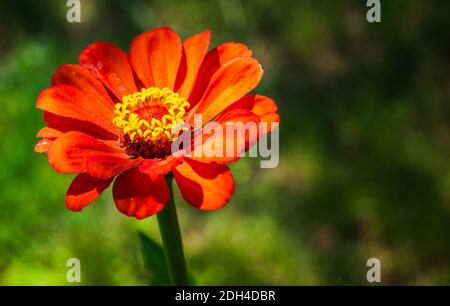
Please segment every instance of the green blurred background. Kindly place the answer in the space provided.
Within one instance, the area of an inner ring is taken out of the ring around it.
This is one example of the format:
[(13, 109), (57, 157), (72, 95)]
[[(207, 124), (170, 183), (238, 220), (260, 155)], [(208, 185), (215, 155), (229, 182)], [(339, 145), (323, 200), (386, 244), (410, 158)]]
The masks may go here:
[(93, 41), (110, 41), (127, 50), (130, 42), (138, 33), (163, 25), (172, 26), (183, 38), (208, 28), (213, 31), (212, 46), (227, 41), (239, 41), (249, 46), (265, 68), (265, 77), (256, 91), (274, 98), (279, 106), (281, 117), (280, 163), (276, 169), (260, 169), (258, 159), (244, 159), (232, 166), (237, 190), (225, 209), (214, 212), (201, 212), (185, 204), (177, 191), (177, 200), (189, 268), (200, 285), (269, 285), (366, 284), (367, 259), (374, 257), (381, 259), (383, 284), (450, 284), (450, 38), (450, 1), (382, 0), (382, 23), (370, 24), (366, 21), (366, 1), (289, 1), (285, 0), (159, 1), (81, 0), (82, 22), (71, 24), (66, 21), (66, 1), (0, 1), (0, 285), (66, 285), (67, 259), (73, 257), (81, 259), (82, 285), (144, 285), (149, 282), (138, 244), (137, 229), (160, 241), (156, 218), (138, 221), (120, 214), (113, 205), (110, 190), (79, 214), (65, 209), (64, 196), (72, 176), (57, 174), (49, 167), (45, 156), (34, 153), (35, 135), (43, 123), (34, 101), (38, 93), (50, 84), (51, 75), (61, 63), (77, 63), (77, 55)]

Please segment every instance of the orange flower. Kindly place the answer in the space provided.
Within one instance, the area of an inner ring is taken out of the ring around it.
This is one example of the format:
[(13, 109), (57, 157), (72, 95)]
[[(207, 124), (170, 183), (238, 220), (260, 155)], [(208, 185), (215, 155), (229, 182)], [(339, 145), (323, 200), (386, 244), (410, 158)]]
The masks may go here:
[[(226, 164), (237, 160), (238, 156), (223, 158), (188, 157), (179, 152), (171, 153), (171, 143), (185, 131), (172, 132), (175, 125), (193, 126), (193, 114), (202, 114), (203, 121), (222, 125), (228, 122), (279, 122), (276, 104), (272, 99), (258, 95), (245, 95), (259, 83), (263, 72), (258, 62), (252, 57), (252, 53), (245, 45), (237, 43), (225, 43), (209, 51), (210, 31), (206, 31), (191, 37), (182, 42), (177, 34), (169, 28), (163, 27), (139, 34), (131, 44), (128, 55), (113, 44), (98, 42), (91, 44), (79, 56), (79, 64), (65, 64), (59, 67), (52, 78), (52, 86), (41, 92), (37, 100), (37, 107), (43, 111), (43, 118), (47, 125), (36, 135), (41, 138), (34, 151), (47, 153), (49, 163), (57, 172), (78, 174), (70, 185), (66, 197), (66, 204), (70, 210), (79, 211), (92, 202), (114, 181), (113, 196), (116, 206), (122, 213), (141, 219), (157, 213), (162, 210), (169, 199), (170, 193), (164, 176), (172, 172), (185, 200), (193, 206), (203, 210), (214, 210), (225, 206), (234, 190), (233, 177)], [(246, 141), (238, 151), (246, 150), (250, 144)]]

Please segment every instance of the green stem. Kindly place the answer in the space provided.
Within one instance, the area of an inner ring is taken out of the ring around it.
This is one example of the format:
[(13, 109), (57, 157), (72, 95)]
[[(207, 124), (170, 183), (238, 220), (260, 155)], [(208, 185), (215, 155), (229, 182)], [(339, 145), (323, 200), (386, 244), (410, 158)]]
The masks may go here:
[(165, 208), (161, 212), (157, 214), (158, 222), (163, 244), (170, 277), (172, 285), (188, 285), (187, 271), (183, 249), (182, 240), (175, 204), (172, 184), (173, 178), (172, 174), (166, 175), (166, 179), (170, 192), (170, 199)]

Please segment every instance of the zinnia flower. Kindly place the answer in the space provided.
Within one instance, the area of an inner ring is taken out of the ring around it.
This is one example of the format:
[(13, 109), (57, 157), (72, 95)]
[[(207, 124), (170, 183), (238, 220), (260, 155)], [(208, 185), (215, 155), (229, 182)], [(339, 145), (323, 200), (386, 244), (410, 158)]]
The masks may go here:
[[(243, 44), (230, 42), (222, 44), (208, 52), (211, 31), (206, 31), (188, 38), (183, 43), (177, 34), (169, 28), (163, 27), (140, 34), (132, 41), (128, 55), (118, 47), (110, 43), (96, 42), (84, 49), (79, 56), (79, 64), (64, 64), (54, 73), (51, 86), (40, 93), (37, 100), (37, 108), (41, 109), (46, 126), (40, 130), (37, 136), (42, 139), (35, 146), (35, 152), (46, 152), (50, 164), (56, 172), (77, 174), (67, 191), (66, 204), (69, 210), (79, 211), (92, 202), (114, 181), (112, 190), (115, 203), (120, 212), (141, 219), (160, 212), (169, 200), (170, 194), (165, 175), (172, 173), (184, 199), (194, 207), (204, 210), (212, 210), (224, 207), (229, 200), (234, 190), (233, 176), (226, 164), (236, 161), (239, 157), (195, 157), (171, 151), (171, 144), (184, 130), (173, 133), (173, 127), (179, 124), (192, 127), (194, 114), (202, 114), (203, 124), (210, 122), (222, 125), (228, 122), (280, 122), (276, 105), (272, 99), (259, 95), (247, 95), (259, 82), (263, 73), (260, 64), (252, 56), (252, 52)], [(247, 141), (238, 148), (239, 152), (246, 151), (253, 141)]]

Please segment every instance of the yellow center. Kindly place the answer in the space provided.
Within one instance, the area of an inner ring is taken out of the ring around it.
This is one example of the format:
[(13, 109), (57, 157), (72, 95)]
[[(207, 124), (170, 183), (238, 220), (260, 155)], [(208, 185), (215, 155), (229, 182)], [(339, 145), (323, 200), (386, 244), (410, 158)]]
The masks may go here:
[(186, 110), (190, 105), (183, 97), (167, 88), (162, 89), (154, 87), (145, 88), (138, 92), (122, 97), (122, 102), (115, 105), (115, 113), (117, 116), (113, 119), (113, 123), (127, 136), (131, 142), (153, 142), (165, 138), (170, 141), (174, 140), (179, 136), (179, 131), (183, 129), (184, 121)]

